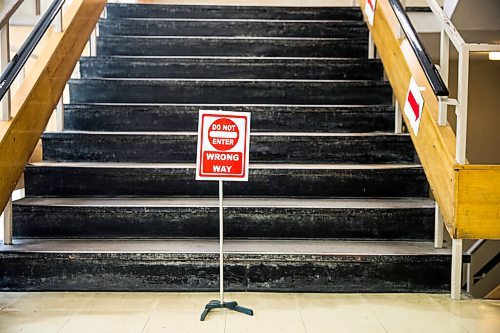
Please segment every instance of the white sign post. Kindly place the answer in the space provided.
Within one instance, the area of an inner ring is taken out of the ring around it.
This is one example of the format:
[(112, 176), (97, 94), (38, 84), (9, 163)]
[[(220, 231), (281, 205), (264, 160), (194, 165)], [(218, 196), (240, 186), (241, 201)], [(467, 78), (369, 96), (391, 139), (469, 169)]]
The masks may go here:
[(219, 213), (220, 289), (220, 299), (210, 301), (202, 312), (200, 320), (204, 321), (211, 309), (225, 308), (249, 315), (253, 315), (253, 310), (239, 306), (236, 301), (224, 302), (223, 240), (223, 181), (248, 181), (250, 125), (250, 112), (231, 112), (204, 110), (199, 110), (198, 136), (196, 170), (196, 180), (219, 180)]

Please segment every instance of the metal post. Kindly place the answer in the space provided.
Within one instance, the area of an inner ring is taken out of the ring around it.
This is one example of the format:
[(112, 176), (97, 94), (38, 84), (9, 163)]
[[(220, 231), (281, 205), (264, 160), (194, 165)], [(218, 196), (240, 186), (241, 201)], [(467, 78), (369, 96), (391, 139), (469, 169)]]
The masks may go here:
[(55, 28), (56, 32), (62, 32), (63, 30), (63, 13), (62, 8), (61, 8), (58, 13), (55, 19)]
[[(405, 38), (405, 35), (403, 30), (401, 26), (402, 25), (398, 25), (396, 32), (396, 35), (397, 39), (401, 39)], [(400, 0), (400, 2), (403, 8), (406, 9), (406, 1), (404, 0)]]
[(96, 56), (96, 35), (96, 30), (95, 27), (91, 34), (89, 40), (89, 56)]
[[(440, 48), (440, 64), (439, 68), (440, 74), (445, 84), (448, 85), (449, 71), (449, 43), (450, 41), (448, 36), (444, 29), (441, 29)], [(441, 96), (439, 97), (438, 126), (447, 126), (447, 105)]]
[[(0, 30), (0, 68), (2, 73), (8, 65), (10, 61), (10, 52), (9, 29), (9, 22)], [(4, 96), (1, 102), (1, 109), (0, 120), (7, 121), (11, 119), (11, 104), (10, 89)]]
[(462, 239), (452, 239), (452, 250), (451, 283), (451, 298), (454, 300), (458, 300), (461, 298), (462, 266), (462, 252), (463, 248)]
[(220, 303), (223, 304), (224, 302), (224, 281), (223, 258), (223, 238), (224, 240), (223, 233), (223, 181), (219, 179), (219, 234), (220, 256), (220, 261), (219, 259), (220, 265)]
[(442, 248), (443, 246), (443, 239), (444, 223), (442, 215), (440, 212), (439, 206), (437, 202), (435, 202), (435, 224), (434, 243), (434, 247), (437, 248)]
[(370, 32), (369, 31), (368, 48), (368, 58), (370, 59), (374, 59), (375, 57), (375, 45), (373, 39), (372, 33)]
[(10, 198), (4, 210), (4, 244), (7, 245), (12, 245), (12, 198)]
[(63, 94), (59, 100), (56, 107), (56, 131), (61, 132), (64, 130), (64, 107), (63, 98), (64, 92), (63, 90)]
[(35, 0), (35, 15), (37, 16), (41, 15), (41, 0)]
[(456, 146), (456, 159), (458, 164), (465, 164), (466, 160), (467, 123), (468, 95), (469, 67), (469, 49), (467, 44), (464, 44), (459, 52), (458, 73), (458, 91), (457, 95), (458, 103), (456, 110), (457, 118), (457, 127), (456, 131), (457, 135)]
[(395, 128), (394, 133), (398, 134), (401, 133), (402, 133), (402, 125), (403, 119), (401, 110), (399, 106), (399, 103), (397, 99), (395, 99), (394, 108), (395, 106)]

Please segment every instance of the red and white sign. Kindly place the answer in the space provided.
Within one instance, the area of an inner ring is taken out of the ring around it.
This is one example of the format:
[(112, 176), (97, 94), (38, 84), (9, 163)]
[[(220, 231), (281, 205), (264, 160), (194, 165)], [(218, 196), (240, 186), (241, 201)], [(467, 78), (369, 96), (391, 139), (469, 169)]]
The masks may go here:
[(248, 181), (249, 154), (250, 124), (250, 112), (231, 112), (221, 111), (199, 110), (198, 136), (196, 173), (196, 180)]
[(376, 0), (366, 0), (365, 6), (365, 10), (364, 10), (367, 17), (368, 21), (370, 25), (373, 25), (374, 18), (376, 5)]
[(417, 84), (412, 76), (409, 86), (405, 104), (404, 107), (404, 112), (406, 116), (409, 121), (415, 135), (418, 135), (419, 128), (422, 115), (423, 108), (424, 102), (423, 98), (421, 94), (421, 88)]

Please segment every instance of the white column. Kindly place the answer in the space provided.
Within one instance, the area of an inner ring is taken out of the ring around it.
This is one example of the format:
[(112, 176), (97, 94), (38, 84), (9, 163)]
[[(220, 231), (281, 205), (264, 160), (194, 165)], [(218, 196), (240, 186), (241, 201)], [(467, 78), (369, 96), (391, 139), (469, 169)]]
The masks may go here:
[[(9, 22), (0, 30), (0, 69), (2, 73), (10, 62), (10, 53), (9, 30)], [(11, 108), (10, 89), (4, 96), (1, 102), (1, 109), (0, 120), (6, 121), (11, 119)]]
[(462, 263), (463, 245), (461, 239), (452, 239), (452, 254), (451, 277), (451, 298), (454, 300), (460, 300), (461, 296), (462, 270)]
[(459, 53), (458, 74), (458, 91), (457, 95), (458, 103), (456, 110), (457, 116), (457, 125), (456, 134), (457, 138), (456, 143), (456, 160), (458, 164), (465, 164), (466, 158), (467, 125), (468, 99), (469, 64), (469, 52), (468, 45), (465, 43)]

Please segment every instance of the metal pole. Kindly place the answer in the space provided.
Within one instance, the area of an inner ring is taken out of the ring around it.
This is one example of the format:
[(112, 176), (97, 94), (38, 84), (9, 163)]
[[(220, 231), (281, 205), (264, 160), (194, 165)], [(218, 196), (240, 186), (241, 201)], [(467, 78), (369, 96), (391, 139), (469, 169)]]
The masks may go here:
[(443, 235), (444, 223), (442, 215), (440, 212), (439, 206), (437, 202), (435, 204), (435, 226), (434, 243), (434, 247), (437, 248), (442, 248), (443, 246)]
[(375, 46), (373, 38), (371, 31), (369, 32), (368, 47), (368, 58), (370, 59), (374, 59), (375, 57)]
[(219, 234), (220, 256), (220, 303), (223, 304), (224, 302), (224, 281), (223, 258), (223, 204), (223, 181), (219, 179), (219, 230), (220, 236)]
[(64, 107), (63, 98), (64, 92), (63, 90), (63, 94), (59, 100), (56, 107), (56, 131), (61, 132), (64, 130)]
[(398, 100), (396, 98), (395, 100), (394, 106), (395, 108), (395, 128), (394, 133), (398, 134), (401, 133), (402, 133), (402, 121), (403, 121), (401, 109), (400, 109)]
[(463, 248), (462, 239), (452, 239), (452, 250), (451, 283), (451, 298), (454, 300), (460, 300), (461, 296), (462, 266), (462, 252)]
[[(440, 66), (439, 70), (444, 83), (448, 86), (449, 70), (449, 38), (444, 29), (441, 29), (440, 50)], [(442, 97), (439, 97), (438, 126), (447, 126), (447, 104), (443, 101)]]
[[(10, 61), (10, 52), (9, 29), (9, 22), (0, 30), (0, 70), (3, 72), (8, 65)], [(11, 119), (11, 106), (10, 89), (4, 96), (1, 102), (1, 109), (0, 120), (7, 121)]]
[(4, 210), (4, 244), (7, 245), (12, 245), (12, 233), (13, 235), (12, 228), (12, 197), (11, 197), (8, 202)]
[(55, 28), (56, 32), (62, 32), (63, 30), (63, 17), (62, 6), (61, 8), (58, 13), (58, 14), (55, 19)]

